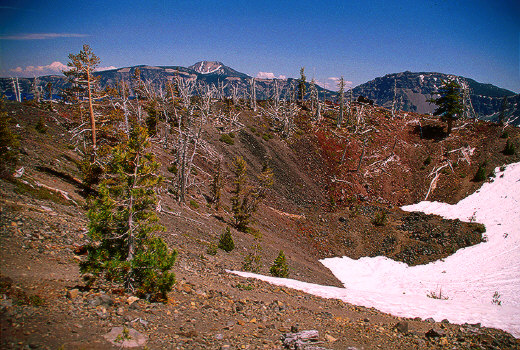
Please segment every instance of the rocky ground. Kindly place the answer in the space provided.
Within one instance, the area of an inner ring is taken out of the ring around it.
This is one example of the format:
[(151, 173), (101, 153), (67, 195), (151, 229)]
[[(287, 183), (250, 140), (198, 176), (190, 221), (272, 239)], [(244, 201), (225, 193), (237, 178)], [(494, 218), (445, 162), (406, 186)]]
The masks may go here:
[[(255, 227), (263, 236), (259, 242), (250, 234), (232, 231), (237, 248), (230, 253), (208, 254), (208, 247), (217, 240), (232, 218), (226, 207), (217, 212), (206, 204), (204, 187), (189, 194), (197, 206), (180, 205), (165, 192), (161, 194), (162, 211), (158, 216), (167, 230), (160, 235), (180, 253), (174, 268), (177, 282), (166, 303), (149, 303), (109, 286), (87, 289), (79, 273), (78, 262), (85, 258), (83, 247), (87, 241), (86, 232), (87, 222), (77, 166), (78, 156), (71, 145), (67, 108), (56, 107), (57, 113), (22, 104), (11, 103), (6, 107), (13, 120), (13, 128), (21, 137), (19, 168), (24, 167), (23, 176), (8, 180), (0, 179), (0, 295), (1, 348), (18, 349), (106, 349), (130, 346), (153, 349), (281, 349), (288, 334), (316, 330), (318, 334), (307, 348), (350, 349), (493, 349), (520, 348), (520, 342), (505, 332), (473, 325), (457, 325), (437, 320), (404, 319), (336, 300), (330, 300), (236, 276), (225, 270), (241, 269), (244, 258), (254, 244), (260, 244), (262, 261), (259, 272), (265, 274), (280, 249), (284, 250), (289, 260), (291, 278), (314, 283), (341, 286), (334, 276), (318, 262), (319, 258), (341, 255), (354, 257), (384, 255), (412, 264), (419, 264), (445, 257), (460, 248), (477, 243), (482, 239), (481, 226), (419, 214), (406, 214), (393, 205), (402, 201), (411, 202), (423, 196), (429, 181), (418, 182), (408, 193), (401, 186), (429, 166), (422, 163), (425, 154), (441, 154), (433, 140), (425, 140), (429, 153), (421, 147), (402, 148), (412, 159), (407, 159), (407, 171), (400, 173), (392, 166), (384, 169), (393, 176), (380, 172), (362, 178), (327, 160), (327, 152), (312, 135), (300, 135), (287, 142), (275, 136), (267, 141), (261, 136), (269, 131), (269, 125), (244, 114), (242, 122), (249, 127), (238, 133), (234, 147), (218, 142), (218, 133), (207, 129), (207, 139), (228, 162), (234, 155), (243, 155), (252, 171), (259, 169), (265, 153), (271, 157), (275, 174), (275, 187), (256, 215)], [(461, 180), (456, 183), (441, 180), (434, 196), (451, 198), (478, 185), (470, 182), (475, 165), (485, 157), (491, 165), (508, 160), (499, 152), (503, 142), (497, 135), (497, 130), (478, 125), (482, 134), (464, 142), (478, 140), (476, 156), (470, 167), (462, 164), (451, 173), (442, 174), (445, 178)], [(332, 173), (363, 189), (363, 198), (352, 201), (354, 192), (349, 192), (332, 207), (329, 198), (330, 192), (341, 192), (341, 188), (330, 189)], [(407, 144), (421, 143), (411, 126), (409, 132), (401, 135)], [(154, 147), (155, 153), (166, 169), (169, 155), (160, 147)], [(48, 128), (44, 134), (34, 130), (35, 120), (43, 117)], [(381, 196), (371, 196), (371, 188), (384, 188)], [(386, 219), (379, 225), (374, 219), (384, 211)], [(451, 144), (453, 150), (459, 140), (451, 139), (441, 145)], [(327, 182), (318, 175), (329, 170)], [(199, 159), (200, 169), (205, 170), (203, 159)], [(463, 179), (458, 171), (468, 173)]]

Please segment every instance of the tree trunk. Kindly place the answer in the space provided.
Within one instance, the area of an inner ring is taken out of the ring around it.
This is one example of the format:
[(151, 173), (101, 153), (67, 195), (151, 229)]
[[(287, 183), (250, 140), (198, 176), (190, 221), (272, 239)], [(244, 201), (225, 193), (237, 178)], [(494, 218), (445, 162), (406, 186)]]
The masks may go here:
[(454, 121), (452, 118), (448, 118), (447, 121), (447, 135), (449, 136), (451, 133), (453, 125), (453, 121)]
[(95, 119), (94, 115), (92, 99), (91, 84), (91, 77), (90, 72), (87, 68), (87, 86), (88, 90), (89, 110), (91, 127), (92, 139), (93, 146), (94, 152), (96, 149), (96, 134)]

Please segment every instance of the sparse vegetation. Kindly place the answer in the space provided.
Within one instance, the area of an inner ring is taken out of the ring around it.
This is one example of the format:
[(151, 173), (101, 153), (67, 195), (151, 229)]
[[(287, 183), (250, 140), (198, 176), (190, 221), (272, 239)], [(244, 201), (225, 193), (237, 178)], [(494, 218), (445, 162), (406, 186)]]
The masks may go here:
[[(293, 115), (292, 134), (284, 141), (279, 123), (261, 113), (275, 101), (261, 101), (256, 114), (246, 108), (247, 100), (238, 100), (233, 110), (243, 110), (232, 125), (227, 113), (213, 125), (224, 105), (215, 94), (210, 100), (212, 114), (199, 135), (197, 126), (202, 113), (200, 96), (191, 96), (192, 105), (181, 109), (179, 91), (166, 85), (164, 101), (157, 119), (151, 147), (143, 155), (142, 163), (135, 160), (136, 153), (123, 156), (130, 148), (122, 109), (114, 131), (107, 132), (113, 114), (108, 109), (123, 108), (118, 96), (110, 106), (101, 101), (95, 106), (99, 139), (96, 158), (101, 182), (92, 185), (89, 232), (100, 237), (91, 240), (88, 254), (82, 238), (86, 223), (82, 220), (84, 199), (74, 188), (79, 173), (75, 167), (90, 140), (67, 139), (67, 123), (79, 125), (75, 114), (62, 123), (60, 117), (70, 111), (70, 106), (56, 103), (55, 113), (9, 102), (9, 113), (16, 121), (9, 124), (23, 139), (21, 160), (26, 172), (22, 177), (1, 183), (1, 200), (7, 208), (0, 217), (10, 240), (8, 249), (29, 254), (17, 273), (31, 267), (27, 280), (40, 276), (34, 268), (48, 261), (60, 271), (76, 273), (69, 265), (81, 259), (100, 271), (84, 271), (85, 280), (94, 284), (74, 286), (76, 295), (68, 297), (68, 314), (55, 311), (65, 298), (49, 298), (49, 294), (38, 294), (27, 306), (45, 302), (49, 318), (68, 321), (96, 312), (84, 325), (107, 328), (106, 323), (149, 312), (156, 314), (156, 323), (179, 318), (167, 331), (179, 342), (190, 336), (196, 345), (207, 334), (196, 335), (207, 311), (220, 310), (229, 319), (242, 314), (247, 327), (274, 325), (280, 311), (292, 319), (301, 303), (300, 295), (284, 288), (272, 287), (222, 272), (223, 268), (238, 269), (284, 277), (290, 274), (305, 280), (330, 281), (329, 277), (317, 274), (319, 263), (310, 261), (308, 256), (368, 256), (383, 255), (414, 265), (433, 261), (480, 242), (480, 226), (426, 215), (419, 217), (393, 209), (392, 205), (421, 200), (425, 193), (425, 183), (432, 181), (437, 167), (441, 167), (436, 189), (432, 189), (432, 200), (458, 200), (461, 195), (472, 191), (480, 185), (469, 182), (483, 157), (488, 157), (487, 174), (492, 167), (517, 160), (499, 153), (507, 142), (497, 138), (499, 128), (486, 123), (468, 122), (447, 140), (425, 141), (410, 131), (416, 118), (423, 124), (443, 125), (431, 118), (402, 113), (389, 124), (388, 113), (381, 108), (364, 107), (363, 120), (355, 118), (348, 123), (349, 109), (348, 94), (345, 100), (345, 117), (341, 128), (335, 128), (338, 104), (305, 100)], [(168, 292), (171, 270), (161, 268), (175, 260), (165, 242), (180, 245), (183, 256), (179, 269), (183, 279), (172, 292)], [(246, 177), (239, 192), (232, 182), (224, 188), (223, 179), (235, 180), (232, 157), (238, 154), (247, 159)], [(134, 164), (142, 164), (137, 179), (149, 171), (165, 176), (166, 187), (151, 186), (145, 181), (132, 187)], [(277, 183), (274, 189), (260, 193), (260, 185), (272, 183), (272, 173), (266, 172), (257, 180), (265, 154), (275, 156)], [(335, 304), (317, 298), (302, 316), (306, 324), (325, 310), (336, 313)], [(137, 243), (132, 262), (128, 262), (129, 218), (134, 224), (134, 241), (162, 236), (164, 243)], [(149, 99), (142, 95), (137, 99), (129, 98), (127, 114), (130, 125), (134, 122), (138, 107), (146, 109)], [(54, 205), (69, 203), (59, 193), (37, 187), (35, 180), (67, 190), (79, 206)], [(144, 325), (148, 318), (127, 324), (147, 329), (150, 346), (157, 347), (157, 330)], [(64, 138), (41, 137), (33, 128), (40, 115), (46, 121), (49, 134)], [(36, 161), (71, 175), (63, 178), (37, 169)], [(152, 301), (170, 299), (166, 305), (150, 304), (143, 300), (131, 303), (127, 292)], [(458, 154), (457, 148), (475, 147), (468, 165)], [(177, 180), (189, 177), (185, 184), (186, 200), (176, 204), (180, 191)], [(40, 227), (24, 217), (27, 211), (51, 224)], [(99, 295), (113, 300), (115, 305), (91, 307)], [(294, 85), (278, 103), (287, 107), (289, 98), (295, 98), (297, 89)], [(220, 143), (221, 132), (238, 142), (232, 148)], [(54, 287), (44, 280), (41, 285), (63, 295), (63, 282)], [(168, 166), (155, 169), (150, 150)], [(442, 290), (430, 292), (429, 298), (448, 299)], [(518, 130), (510, 127), (510, 141), (518, 145)], [(139, 199), (141, 189), (161, 201)], [(166, 228), (165, 234), (152, 216), (155, 211)], [(107, 144), (114, 150), (101, 157), (100, 147)], [(241, 337), (253, 347), (268, 345)], [(15, 309), (20, 305), (8, 294), (2, 308), (12, 299)], [(259, 299), (267, 302), (265, 311), (256, 307)], [(346, 330), (339, 322), (330, 334)], [(255, 200), (261, 198), (265, 201), (249, 212)], [(324, 133), (323, 144), (313, 143), (320, 133)], [(135, 211), (126, 209), (133, 194)], [(181, 307), (183, 313), (172, 315), (166, 312)], [(141, 128), (148, 129), (144, 113), (141, 117)], [(119, 152), (122, 161), (116, 165), (114, 152)], [(141, 236), (142, 226), (154, 228)], [(322, 110), (318, 119), (313, 116), (319, 105)], [(87, 151), (84, 165), (92, 165)], [(427, 167), (424, 172), (414, 172), (419, 166)], [(288, 259), (283, 250), (294, 252)], [(84, 110), (81, 120), (89, 122)], [(274, 134), (277, 141), (266, 143)], [(255, 123), (256, 128), (247, 128), (248, 123)], [(42, 293), (38, 287), (30, 293)], [(357, 162), (363, 151), (363, 162)]]
[(235, 249), (235, 244), (231, 234), (231, 231), (229, 227), (226, 227), (225, 233), (221, 234), (221, 235), (219, 239), (218, 248), (219, 248), (229, 253), (230, 252)]
[(286, 261), (286, 257), (283, 251), (280, 251), (272, 266), (271, 266), (269, 272), (270, 270), (271, 275), (275, 277), (287, 278), (289, 275), (289, 269), (288, 265)]
[(234, 139), (228, 134), (222, 134), (220, 137), (219, 141), (223, 142), (229, 145), (234, 145)]
[(42, 134), (45, 134), (47, 131), (47, 126), (46, 126), (43, 118), (41, 116), (38, 120), (37, 124), (35, 126), (36, 131), (37, 131)]
[(218, 249), (218, 247), (216, 243), (213, 242), (208, 245), (206, 252), (208, 255), (213, 256), (217, 255)]
[(245, 284), (237, 283), (239, 284), (235, 285), (235, 288), (237, 288), (241, 290), (250, 291), (254, 289), (255, 288), (251, 285), (249, 284)]
[(244, 260), (242, 266), (243, 270), (256, 273), (260, 272), (261, 265), (261, 257), (262, 247), (258, 242), (254, 242), (248, 250), (250, 251), (244, 256)]
[(234, 188), (231, 193), (232, 193), (231, 201), (232, 207), (232, 211), (234, 215), (235, 227), (240, 231), (246, 232), (251, 221), (251, 217), (257, 210), (260, 203), (265, 197), (267, 193), (267, 189), (272, 186), (273, 181), (272, 179), (273, 175), (271, 169), (267, 163), (264, 163), (263, 169), (258, 178), (260, 184), (256, 187), (251, 187), (248, 183), (246, 172), (246, 161), (241, 157), (236, 157), (233, 162), (235, 178), (234, 183)]
[(0, 98), (0, 178), (5, 178), (10, 177), (18, 158), (17, 155), (17, 148), (19, 145), (18, 136), (11, 131), (10, 122), (11, 118), (9, 117), (7, 113), (4, 109), (4, 102)]
[(221, 193), (224, 186), (224, 179), (221, 161), (220, 158), (217, 163), (216, 168), (213, 175), (210, 187), (211, 193), (211, 202), (215, 205), (215, 209), (218, 210), (220, 209), (221, 201)]
[(381, 212), (377, 212), (372, 222), (375, 226), (385, 226), (387, 221), (387, 215), (386, 211), (379, 211)]
[(178, 171), (176, 164), (170, 164), (172, 165), (168, 166), (167, 170), (171, 173), (175, 175), (179, 172)]
[(473, 181), (477, 182), (481, 182), (486, 180), (487, 178), (486, 165), (488, 164), (485, 162), (481, 164), (478, 169), (474, 176)]
[(503, 154), (506, 155), (513, 155), (517, 152), (516, 151), (514, 144), (508, 139), (506, 142), (505, 149), (504, 147)]
[(492, 304), (499, 306), (503, 305), (502, 304), (501, 300), (500, 299), (501, 295), (496, 291), (495, 290), (492, 300)]
[(197, 201), (193, 199), (192, 198), (189, 202), (189, 206), (193, 209), (198, 209), (199, 207), (199, 205)]
[(440, 288), (439, 291), (430, 291), (427, 295), (427, 297), (434, 299), (443, 300), (449, 300), (449, 297), (446, 295), (442, 293), (442, 288)]

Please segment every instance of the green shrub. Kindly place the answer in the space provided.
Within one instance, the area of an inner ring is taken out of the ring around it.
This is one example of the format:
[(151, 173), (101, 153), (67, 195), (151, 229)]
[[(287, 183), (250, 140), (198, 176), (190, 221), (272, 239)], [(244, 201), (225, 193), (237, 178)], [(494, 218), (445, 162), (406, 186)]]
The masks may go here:
[(215, 256), (217, 254), (218, 250), (217, 244), (213, 243), (210, 243), (206, 251), (207, 254), (213, 256)]
[(424, 160), (423, 164), (426, 166), (430, 164), (431, 164), (432, 159), (430, 155)]
[(232, 132), (231, 131), (228, 135), (232, 138), (235, 138), (235, 134)]
[(239, 289), (242, 290), (250, 291), (253, 290), (253, 286), (248, 284), (243, 284), (239, 283), (234, 287)]
[(256, 133), (256, 128), (254, 126), (250, 126), (249, 128), (251, 132)]
[(272, 266), (271, 266), (269, 272), (270, 270), (271, 275), (277, 277), (287, 278), (289, 274), (289, 269), (284, 252), (280, 251)]
[(507, 131), (503, 131), (503, 132), (500, 137), (501, 138), (506, 139), (510, 136), (509, 135)]
[(384, 226), (386, 223), (387, 219), (387, 215), (385, 211), (383, 211), (377, 213), (372, 221), (373, 224), (377, 226)]
[(219, 141), (223, 142), (229, 145), (234, 145), (234, 141), (232, 137), (228, 134), (222, 134), (220, 137)]
[(227, 227), (225, 232), (221, 235), (219, 239), (218, 248), (219, 248), (227, 252), (231, 252), (235, 247), (235, 245), (232, 237), (231, 232), (229, 227)]
[(0, 177), (7, 178), (11, 176), (18, 159), (18, 153), (17, 149), (19, 145), (18, 136), (11, 131), (11, 124), (10, 126), (11, 119), (8, 114), (4, 109), (4, 103), (0, 98)]
[(176, 164), (171, 164), (167, 169), (169, 172), (175, 175), (179, 172), (178, 171)]
[(191, 201), (190, 199), (189, 206), (193, 209), (197, 209), (199, 208), (199, 204), (196, 202), (198, 201), (196, 201), (192, 199)]
[(262, 247), (257, 243), (253, 244), (250, 248), (250, 252), (244, 257), (244, 261), (242, 267), (244, 271), (247, 271), (256, 273), (260, 271), (261, 263), (261, 256), (260, 254), (262, 250)]
[(475, 175), (474, 176), (473, 181), (478, 182), (480, 182), (486, 180), (487, 176), (486, 171), (486, 164), (484, 161), (479, 167)]
[(47, 126), (46, 126), (42, 117), (40, 117), (35, 127), (35, 128), (39, 133), (44, 134), (47, 132)]
[(516, 152), (514, 144), (508, 139), (507, 141), (504, 149), (503, 152), (504, 155), (514, 155)]
[(266, 141), (268, 141), (273, 138), (272, 134), (268, 133), (266, 133), (262, 135), (262, 139)]

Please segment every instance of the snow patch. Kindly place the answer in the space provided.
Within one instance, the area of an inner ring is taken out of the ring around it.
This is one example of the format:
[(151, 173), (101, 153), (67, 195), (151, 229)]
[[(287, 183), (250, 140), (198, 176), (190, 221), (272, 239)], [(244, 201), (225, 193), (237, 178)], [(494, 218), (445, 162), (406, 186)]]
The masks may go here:
[(217, 62), (212, 62), (202, 61), (194, 68), (198, 73), (203, 74), (210, 74), (215, 72), (219, 70), (222, 66), (223, 65), (217, 64), (215, 63)]
[[(485, 326), (502, 329), (520, 338), (520, 163), (510, 164), (504, 171), (497, 168), (495, 181), (484, 184), (478, 191), (454, 205), (436, 202), (423, 202), (402, 208), (408, 211), (417, 211), (440, 215), (446, 218), (483, 223), (486, 227), (487, 242), (459, 250), (448, 258), (423, 265), (411, 267), (382, 256), (355, 260), (345, 257), (340, 257), (320, 260), (344, 284), (344, 288), (326, 286), (235, 271), (229, 271), (241, 276), (257, 278), (278, 285), (282, 285), (326, 298), (337, 298), (349, 303), (370, 307), (401, 317), (433, 317), (437, 322), (446, 319), (453, 323), (480, 323)], [(432, 294), (446, 296), (446, 300), (427, 297)]]

